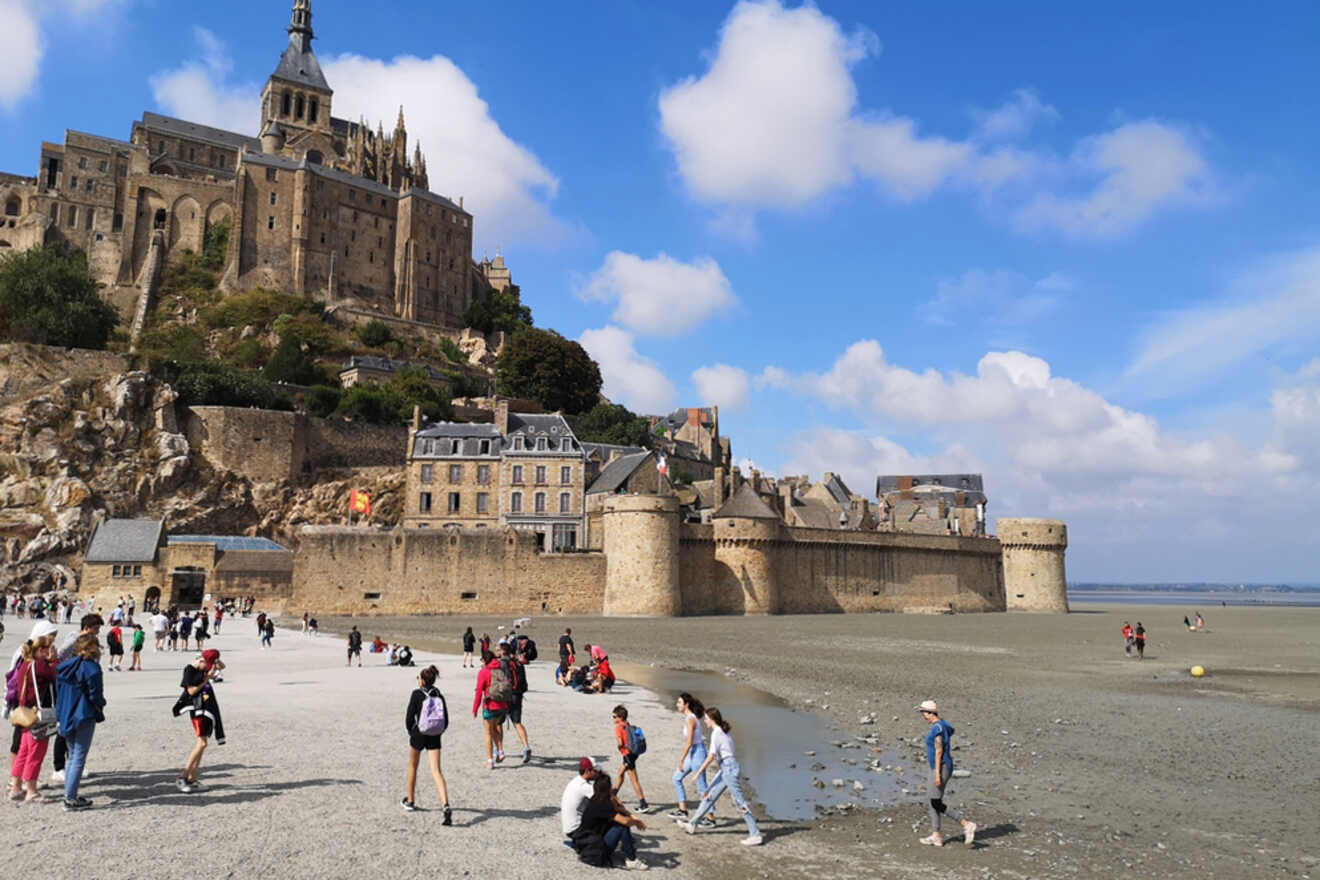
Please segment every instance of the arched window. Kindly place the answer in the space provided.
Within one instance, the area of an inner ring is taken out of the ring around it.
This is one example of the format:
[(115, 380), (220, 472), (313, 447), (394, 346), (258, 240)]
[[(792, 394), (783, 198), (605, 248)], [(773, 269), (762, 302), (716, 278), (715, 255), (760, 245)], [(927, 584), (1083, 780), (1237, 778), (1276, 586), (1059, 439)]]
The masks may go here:
[(291, 105), (292, 99), (290, 91), (285, 91), (282, 100), (282, 115), (289, 116), (291, 111)]
[(320, 151), (314, 150), (309, 150), (306, 155), (307, 161), (311, 164), (315, 164), (319, 165), (323, 163), (323, 155)]
[(162, 208), (157, 210), (155, 213), (153, 223), (153, 229), (162, 230), (166, 227), (167, 215), (166, 210)]
[(314, 97), (310, 99), (308, 118), (310, 122), (315, 123), (318, 121), (319, 109), (319, 102), (317, 98)]
[(304, 115), (305, 109), (305, 97), (300, 93), (296, 98), (295, 107), (295, 118), (301, 119)]
[(5, 215), (11, 217), (15, 217), (19, 216), (20, 210), (20, 202), (18, 198), (14, 197), (7, 200), (5, 204)]

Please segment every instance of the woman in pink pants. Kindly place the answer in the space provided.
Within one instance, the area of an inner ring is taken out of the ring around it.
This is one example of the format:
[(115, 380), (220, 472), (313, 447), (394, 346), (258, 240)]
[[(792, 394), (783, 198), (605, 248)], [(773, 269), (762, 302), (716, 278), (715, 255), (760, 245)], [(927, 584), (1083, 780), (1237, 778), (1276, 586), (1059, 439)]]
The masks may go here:
[[(15, 674), (15, 689), (18, 695), (18, 705), (30, 707), (41, 706), (53, 710), (54, 704), (55, 658), (54, 633), (27, 642), (20, 648), (22, 660)], [(35, 739), (29, 729), (23, 731), (19, 750), (12, 763), (10, 799), (31, 802), (44, 800), (37, 787), (41, 766), (49, 745), (49, 739)], [(34, 672), (36, 683), (33, 687)]]

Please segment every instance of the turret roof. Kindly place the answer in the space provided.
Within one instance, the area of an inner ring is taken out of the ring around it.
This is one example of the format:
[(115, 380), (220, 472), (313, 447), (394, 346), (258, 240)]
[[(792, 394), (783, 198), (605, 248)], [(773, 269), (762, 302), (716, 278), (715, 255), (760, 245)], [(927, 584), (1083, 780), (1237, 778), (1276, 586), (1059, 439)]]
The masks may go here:
[(771, 519), (776, 521), (780, 517), (762, 500), (752, 488), (750, 483), (744, 483), (729, 501), (722, 506), (713, 514), (713, 518)]

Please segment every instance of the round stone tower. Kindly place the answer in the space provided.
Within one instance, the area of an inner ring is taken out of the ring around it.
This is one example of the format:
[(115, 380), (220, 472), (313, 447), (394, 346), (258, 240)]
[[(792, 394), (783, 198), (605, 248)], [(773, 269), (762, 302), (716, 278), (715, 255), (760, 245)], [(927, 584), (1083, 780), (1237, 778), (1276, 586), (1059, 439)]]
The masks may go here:
[(606, 556), (606, 577), (603, 610), (605, 616), (677, 616), (682, 613), (679, 571), (679, 499), (674, 496), (646, 496), (618, 495), (606, 499), (602, 518), (603, 550)]
[(1065, 555), (1067, 544), (1067, 529), (1064, 523), (1057, 520), (1035, 518), (1001, 518), (996, 521), (997, 535), (1001, 544), (1007, 610), (1067, 613), (1069, 609), (1066, 590)]
[(745, 614), (775, 614), (779, 612), (779, 590), (775, 564), (776, 546), (780, 536), (780, 524), (777, 518), (717, 517), (713, 519), (716, 561), (724, 566), (743, 594), (743, 610)]

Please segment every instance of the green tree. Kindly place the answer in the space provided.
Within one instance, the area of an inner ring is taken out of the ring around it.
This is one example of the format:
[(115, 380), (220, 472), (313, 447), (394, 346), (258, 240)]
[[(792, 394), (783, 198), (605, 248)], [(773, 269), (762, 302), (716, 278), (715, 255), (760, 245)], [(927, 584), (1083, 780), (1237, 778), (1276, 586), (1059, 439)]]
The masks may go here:
[(324, 374), (309, 353), (305, 351), (296, 337), (292, 335), (281, 336), (279, 344), (261, 373), (267, 381), (306, 385), (316, 384), (324, 381)]
[(53, 246), (32, 249), (0, 257), (0, 339), (49, 345), (102, 350), (118, 321), (115, 309), (100, 298), (97, 284), (90, 275), (85, 254), (64, 247)]
[(401, 424), (411, 419), (414, 407), (420, 407), (424, 416), (431, 420), (452, 418), (452, 407), (443, 392), (434, 386), (425, 371), (419, 367), (404, 367), (396, 372), (384, 386), (369, 384), (353, 386), (343, 393), (335, 410), (335, 415), (375, 424)]
[(489, 291), (473, 300), (463, 314), (465, 325), (484, 333), (502, 331), (512, 334), (534, 325), (530, 308), (522, 304), (520, 297), (520, 288), (516, 285), (511, 285), (502, 291)]
[(650, 436), (650, 429), (648, 420), (631, 412), (625, 406), (600, 402), (590, 410), (568, 419), (575, 434), (581, 441), (645, 447)]
[(224, 265), (232, 223), (231, 218), (226, 217), (218, 222), (208, 225), (205, 233), (202, 251), (198, 262), (205, 269), (216, 272), (222, 269)]
[(342, 395), (341, 388), (325, 385), (315, 385), (308, 390), (305, 401), (307, 412), (312, 415), (324, 418), (333, 414), (339, 405)]
[(570, 415), (586, 412), (598, 404), (602, 381), (598, 365), (593, 361), (579, 343), (566, 339), (554, 331), (526, 327), (515, 334), (497, 359), (496, 372), (499, 393), (507, 396), (527, 398), (537, 401), (549, 411), (560, 411)]
[(389, 327), (382, 321), (373, 319), (358, 327), (355, 332), (360, 341), (365, 345), (372, 348), (378, 348), (395, 339)]

